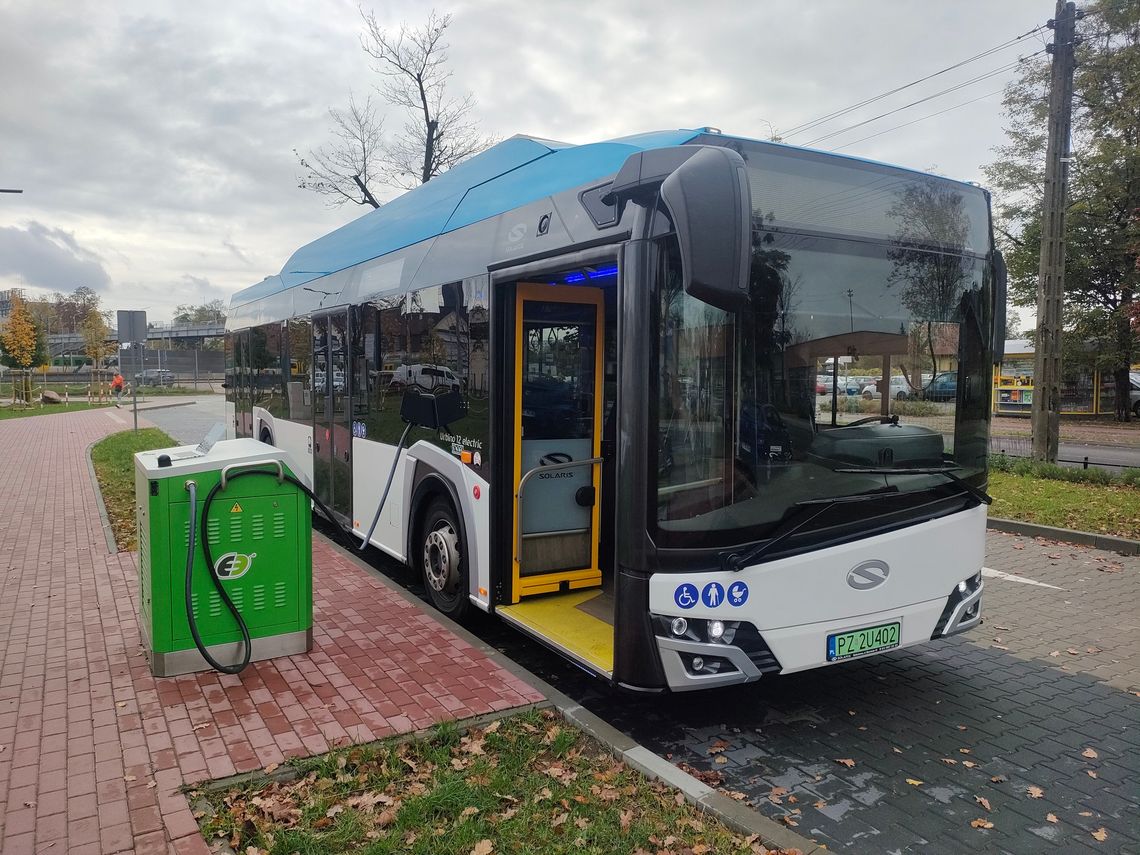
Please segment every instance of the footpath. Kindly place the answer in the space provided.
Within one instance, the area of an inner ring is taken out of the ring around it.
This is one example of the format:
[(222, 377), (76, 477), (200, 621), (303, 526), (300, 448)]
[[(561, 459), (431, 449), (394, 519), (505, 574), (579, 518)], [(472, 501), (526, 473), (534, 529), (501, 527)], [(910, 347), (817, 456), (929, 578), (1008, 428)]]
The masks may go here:
[(314, 543), (314, 649), (310, 655), (253, 664), (239, 677), (207, 673), (162, 679), (151, 678), (141, 647), (137, 615), (137, 567), (134, 553), (108, 554), (86, 450), (94, 442), (127, 426), (129, 411), (111, 409), (19, 419), (0, 424), (0, 458), (7, 462), (0, 484), (0, 778), (0, 852), (10, 855), (29, 853), (209, 853), (180, 787), (326, 751), (333, 745), (372, 740), (425, 727), (445, 719), (463, 718), (540, 701), (543, 696), (317, 538)]

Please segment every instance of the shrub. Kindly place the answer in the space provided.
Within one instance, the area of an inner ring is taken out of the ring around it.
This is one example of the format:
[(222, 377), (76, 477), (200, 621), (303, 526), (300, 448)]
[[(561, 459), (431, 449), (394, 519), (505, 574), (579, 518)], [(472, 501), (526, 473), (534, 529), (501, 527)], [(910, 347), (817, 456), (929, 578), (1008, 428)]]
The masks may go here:
[(1069, 468), (1050, 463), (1036, 461), (1030, 458), (1014, 457), (1003, 454), (990, 455), (988, 460), (990, 470), (1026, 477), (1108, 486), (1122, 485), (1120, 486), (1140, 487), (1140, 469), (1127, 469), (1119, 476), (1106, 469), (1095, 467), (1087, 469)]
[(940, 412), (939, 408), (933, 402), (918, 400), (911, 401), (895, 401), (891, 406), (891, 412), (903, 417), (921, 417), (938, 415)]

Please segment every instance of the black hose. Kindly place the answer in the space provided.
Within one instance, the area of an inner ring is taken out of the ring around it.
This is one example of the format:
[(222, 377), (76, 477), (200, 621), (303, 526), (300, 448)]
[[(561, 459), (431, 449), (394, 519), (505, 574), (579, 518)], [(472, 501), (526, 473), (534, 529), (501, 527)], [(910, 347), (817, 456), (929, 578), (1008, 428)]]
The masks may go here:
[(194, 561), (197, 529), (197, 484), (191, 479), (185, 483), (190, 497), (190, 519), (185, 586), (185, 603), (188, 622), (195, 645), (207, 663), (216, 671), (227, 674), (238, 674), (248, 666), (252, 655), (251, 640), (248, 628), (218, 577), (209, 549), (206, 521), (209, 504), (220, 483), (211, 491), (203, 508), (201, 541), (210, 577), (219, 595), (235, 619), (243, 637), (244, 651), (241, 662), (234, 665), (225, 665), (212, 657), (202, 639), (193, 613), (192, 598), (192, 570)]
[[(196, 519), (196, 484), (192, 481), (187, 481), (186, 488), (190, 495), (190, 528), (185, 587), (187, 617), (195, 645), (208, 664), (217, 671), (228, 674), (238, 674), (248, 666), (252, 655), (250, 635), (246, 624), (224, 588), (218, 576), (209, 542), (207, 526), (210, 508), (215, 498), (223, 490), (223, 483), (220, 479), (208, 493), (202, 508), (200, 523)], [(244, 651), (241, 663), (228, 666), (218, 662), (210, 655), (200, 636), (193, 614), (191, 599), (191, 572), (193, 564), (196, 533), (198, 528), (204, 558), (212, 581), (221, 598), (235, 619), (243, 637)], [(323, 515), (332, 522), (336, 523), (336, 518), (324, 503), (303, 482), (288, 474), (279, 475), (277, 470), (247, 469), (230, 475), (226, 480), (227, 484), (243, 477), (260, 475), (288, 481), (308, 496)], [(343, 528), (338, 525), (338, 530), (343, 536)]]

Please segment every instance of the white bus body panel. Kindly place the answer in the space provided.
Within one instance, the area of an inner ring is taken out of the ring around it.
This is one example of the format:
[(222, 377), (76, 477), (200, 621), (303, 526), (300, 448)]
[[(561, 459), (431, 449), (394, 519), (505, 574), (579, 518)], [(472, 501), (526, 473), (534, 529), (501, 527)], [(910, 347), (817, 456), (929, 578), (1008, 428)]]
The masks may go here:
[[(977, 508), (842, 545), (763, 563), (734, 572), (654, 574), (650, 581), (650, 610), (661, 615), (749, 622), (755, 626), (782, 667), (780, 673), (790, 673), (829, 664), (826, 655), (827, 635), (898, 620), (902, 623), (899, 648), (929, 641), (950, 594), (959, 582), (981, 572), (985, 548), (986, 507)], [(680, 608), (673, 597), (682, 584), (688, 583), (700, 590), (715, 580), (727, 591), (734, 582), (744, 582), (748, 588), (747, 600), (738, 608), (725, 603), (710, 609), (702, 601), (687, 609)], [(868, 590), (857, 590), (847, 583), (848, 572), (865, 561), (886, 562), (890, 573), (884, 583)]]
[(271, 444), (288, 452), (304, 482), (312, 489), (313, 481), (312, 446), (312, 426), (283, 419), (276, 419), (264, 409), (254, 408), (255, 418), (254, 422), (255, 438), (260, 439), (263, 429), (268, 430)]
[[(395, 457), (396, 446), (356, 437), (352, 441), (353, 474), (352, 481), (353, 530), (361, 539), (366, 534), (377, 509)], [(405, 561), (406, 529), (404, 514), (408, 499), (405, 487), (414, 471), (414, 461), (406, 449), (395, 473), (384, 509), (369, 542), (400, 561)]]
[[(437, 472), (453, 486), (459, 500), (459, 508), (468, 540), (466, 547), (469, 578), (469, 597), (474, 604), (486, 611), (489, 607), (489, 484), (454, 456), (430, 443), (418, 440), (402, 453), (385, 506), (370, 543), (400, 561), (412, 564), (406, 551), (411, 522), (407, 517), (417, 462), (422, 462)], [(367, 532), (379, 504), (397, 446), (354, 437), (353, 442), (353, 529), (362, 538)]]

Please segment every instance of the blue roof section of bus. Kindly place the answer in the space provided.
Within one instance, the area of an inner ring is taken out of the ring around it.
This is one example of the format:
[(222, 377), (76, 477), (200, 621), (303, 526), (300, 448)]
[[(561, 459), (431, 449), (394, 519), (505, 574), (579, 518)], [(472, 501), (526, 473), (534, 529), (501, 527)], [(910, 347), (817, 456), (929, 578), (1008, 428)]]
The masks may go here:
[(637, 151), (682, 144), (700, 135), (700, 130), (674, 130), (642, 134), (579, 146), (523, 136), (514, 136), (361, 217), (295, 251), (280, 273), (235, 294), (232, 302), (236, 306), (270, 295), (513, 209), (549, 195), (611, 175), (619, 169), (626, 158)]

